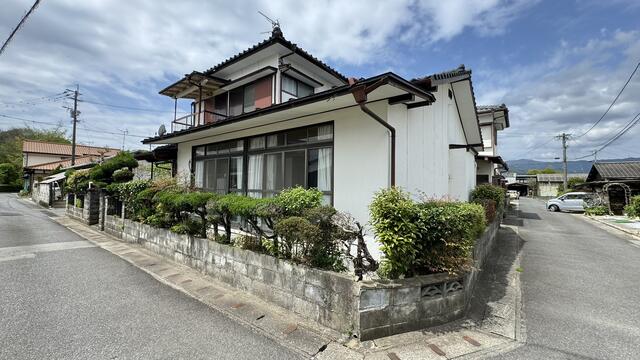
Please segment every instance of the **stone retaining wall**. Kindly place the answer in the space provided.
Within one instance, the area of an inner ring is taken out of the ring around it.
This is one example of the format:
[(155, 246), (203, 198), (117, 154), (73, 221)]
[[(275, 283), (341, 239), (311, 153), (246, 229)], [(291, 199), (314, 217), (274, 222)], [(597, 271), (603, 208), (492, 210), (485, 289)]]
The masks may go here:
[(66, 202), (65, 211), (67, 215), (73, 219), (80, 221), (88, 225), (93, 225), (98, 223), (100, 211), (101, 211), (100, 200), (101, 195), (99, 191), (95, 190), (89, 190), (84, 196), (84, 204), (83, 208), (76, 207), (76, 195), (74, 194), (66, 196)]
[(476, 240), (473, 253), (474, 269), (463, 276), (451, 276), (447, 274), (435, 274), (390, 281), (364, 281), (360, 284), (359, 305), (358, 312), (359, 320), (358, 324), (361, 340), (367, 340), (420, 329), (443, 324), (463, 317), (469, 308), (478, 273), (481, 269), (485, 259), (494, 245), (502, 214), (498, 213), (495, 221), (488, 226), (482, 236)]
[(328, 327), (345, 333), (353, 331), (357, 313), (358, 287), (355, 277), (351, 276), (304, 267), (267, 255), (254, 252), (192, 236), (176, 234), (164, 229), (160, 229), (106, 214), (104, 224), (105, 231), (130, 243), (136, 243), (154, 252), (177, 262), (199, 270), (216, 279), (224, 282)]
[[(104, 210), (108, 201), (103, 199), (99, 218), (100, 229), (127, 242), (137, 244), (165, 257), (198, 270), (218, 280), (254, 295), (335, 330), (358, 335), (362, 341), (443, 324), (463, 317), (468, 309), (478, 273), (493, 245), (500, 225), (501, 213), (476, 242), (473, 253), (474, 269), (463, 276), (451, 276), (447, 274), (439, 274), (389, 281), (359, 281), (353, 276), (309, 268), (270, 256), (188, 235), (182, 235), (108, 214)], [(78, 209), (67, 207), (68, 214), (75, 219)]]

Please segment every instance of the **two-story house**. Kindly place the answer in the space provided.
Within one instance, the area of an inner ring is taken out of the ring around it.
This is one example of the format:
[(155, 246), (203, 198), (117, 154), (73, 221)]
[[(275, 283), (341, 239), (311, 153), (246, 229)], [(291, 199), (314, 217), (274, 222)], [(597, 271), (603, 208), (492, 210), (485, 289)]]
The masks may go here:
[(498, 141), (497, 139), (498, 131), (501, 131), (509, 127), (509, 111), (505, 104), (500, 105), (478, 106), (477, 111), (482, 134), (484, 150), (479, 152), (476, 158), (477, 166), (477, 184), (486, 183), (500, 185), (500, 181), (505, 178), (500, 174), (508, 170), (508, 166), (499, 154), (497, 150)]
[(268, 39), (204, 72), (192, 72), (159, 92), (174, 99), (190, 99), (193, 113), (181, 118), (174, 117), (170, 131), (145, 139), (144, 144), (177, 144), (177, 177), (201, 189), (222, 193), (235, 192), (257, 197), (269, 197), (286, 188), (300, 186), (317, 188), (324, 193), (326, 202), (366, 223), (368, 219), (368, 206), (375, 191), (391, 186), (400, 186), (416, 194), (420, 191), (431, 197), (450, 197), (467, 200), (476, 178), (475, 155), (482, 150), (482, 138), (477, 116), (470, 71), (463, 68), (410, 81), (390, 72), (359, 79), (348, 78), (284, 38), (277, 26)]

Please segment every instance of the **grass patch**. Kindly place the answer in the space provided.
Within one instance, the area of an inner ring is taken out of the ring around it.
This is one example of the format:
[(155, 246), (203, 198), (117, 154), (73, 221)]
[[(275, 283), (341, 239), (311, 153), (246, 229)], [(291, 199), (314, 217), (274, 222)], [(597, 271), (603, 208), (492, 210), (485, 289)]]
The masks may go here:
[(521, 273), (525, 270), (521, 267), (517, 267), (516, 270), (517, 272)]

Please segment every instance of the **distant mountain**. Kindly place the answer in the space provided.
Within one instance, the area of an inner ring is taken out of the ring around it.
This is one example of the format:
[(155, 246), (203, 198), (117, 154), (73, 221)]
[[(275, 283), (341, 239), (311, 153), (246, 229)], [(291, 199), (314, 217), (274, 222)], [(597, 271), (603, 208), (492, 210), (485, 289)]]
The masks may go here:
[[(557, 161), (549, 162), (526, 159), (519, 159), (517, 160), (512, 160), (506, 161), (509, 167), (509, 171), (521, 174), (526, 174), (529, 169), (538, 169), (551, 168), (560, 172), (563, 170), (563, 163)], [(592, 161), (588, 160), (578, 160), (576, 161), (568, 161), (567, 165), (568, 167), (568, 173), (588, 173), (592, 165)], [(640, 161), (640, 158), (626, 158), (624, 159), (610, 159), (602, 160), (602, 162), (631, 161)]]

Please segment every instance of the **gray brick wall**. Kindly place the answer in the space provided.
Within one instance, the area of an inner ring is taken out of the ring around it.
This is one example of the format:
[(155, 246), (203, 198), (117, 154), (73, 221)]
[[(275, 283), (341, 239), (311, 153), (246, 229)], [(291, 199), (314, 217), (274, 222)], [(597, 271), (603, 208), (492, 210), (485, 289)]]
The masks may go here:
[[(201, 271), (214, 278), (338, 331), (359, 334), (361, 340), (372, 339), (443, 324), (463, 317), (468, 307), (477, 275), (493, 245), (502, 214), (498, 214), (497, 219), (476, 242), (473, 254), (475, 269), (463, 276), (451, 276), (447, 274), (436, 274), (392, 281), (367, 281), (357, 282), (354, 276), (312, 269), (266, 255), (187, 235), (182, 235), (111, 215), (104, 215), (104, 231), (127, 242), (138, 244), (149, 250), (175, 261)], [(70, 205), (67, 210), (72, 217), (80, 211)]]

